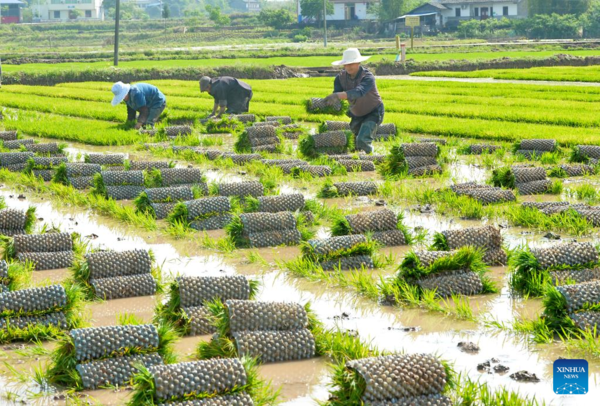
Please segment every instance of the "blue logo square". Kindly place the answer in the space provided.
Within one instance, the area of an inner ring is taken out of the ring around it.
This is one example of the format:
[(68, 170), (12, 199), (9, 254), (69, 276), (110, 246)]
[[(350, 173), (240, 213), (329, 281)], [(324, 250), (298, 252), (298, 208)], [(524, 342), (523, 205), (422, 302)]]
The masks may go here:
[(561, 359), (554, 362), (553, 371), (553, 384), (554, 392), (559, 395), (583, 395), (588, 393), (589, 383), (589, 378), (588, 361), (581, 359)]

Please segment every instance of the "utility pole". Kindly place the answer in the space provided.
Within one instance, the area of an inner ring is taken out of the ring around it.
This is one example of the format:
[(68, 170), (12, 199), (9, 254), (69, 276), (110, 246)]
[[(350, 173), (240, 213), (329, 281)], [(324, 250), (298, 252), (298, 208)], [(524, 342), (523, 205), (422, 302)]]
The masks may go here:
[(323, 0), (323, 15), (324, 33), (324, 47), (327, 47), (327, 32), (326, 13), (326, 6), (327, 0)]
[(115, 21), (115, 29), (114, 50), (114, 66), (118, 66), (119, 59), (118, 55), (119, 49), (119, 33), (120, 11), (120, 0), (116, 0)]

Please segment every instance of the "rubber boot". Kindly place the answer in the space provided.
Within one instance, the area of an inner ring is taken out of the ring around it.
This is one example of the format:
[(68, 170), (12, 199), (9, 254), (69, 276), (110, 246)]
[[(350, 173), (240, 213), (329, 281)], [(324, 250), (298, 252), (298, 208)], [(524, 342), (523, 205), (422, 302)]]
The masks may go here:
[(377, 123), (372, 121), (367, 121), (362, 124), (356, 140), (356, 149), (361, 150), (368, 154), (373, 152), (372, 142), (377, 129)]

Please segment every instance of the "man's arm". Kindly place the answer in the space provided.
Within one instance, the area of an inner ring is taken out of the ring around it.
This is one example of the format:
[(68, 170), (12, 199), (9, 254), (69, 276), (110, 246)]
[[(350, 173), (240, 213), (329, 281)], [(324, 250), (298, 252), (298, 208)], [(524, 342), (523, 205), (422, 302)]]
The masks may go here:
[(128, 105), (127, 106), (127, 121), (131, 121), (135, 120), (136, 116), (136, 111)]
[(145, 125), (149, 114), (149, 108), (146, 106), (140, 108), (140, 112), (135, 128), (138, 129)]
[(351, 101), (355, 100), (367, 94), (375, 85), (375, 78), (372, 74), (368, 74), (363, 77), (361, 81), (355, 89), (345, 92), (345, 97), (340, 97), (340, 99), (347, 99)]

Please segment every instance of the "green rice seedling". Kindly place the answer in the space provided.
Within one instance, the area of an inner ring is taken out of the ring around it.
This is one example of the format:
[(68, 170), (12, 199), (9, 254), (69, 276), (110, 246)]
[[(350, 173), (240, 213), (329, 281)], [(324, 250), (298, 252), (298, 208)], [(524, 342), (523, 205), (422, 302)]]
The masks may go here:
[(143, 192), (135, 198), (133, 202), (136, 208), (136, 212), (145, 214), (156, 218), (156, 214), (151, 204), (152, 203), (148, 197), (147, 192)]
[(314, 140), (311, 134), (307, 134), (299, 139), (298, 145), (298, 149), (301, 155), (308, 158), (315, 158), (318, 154), (316, 153)]
[(238, 153), (248, 153), (252, 152), (252, 145), (250, 141), (249, 137), (246, 131), (245, 131), (238, 134), (237, 139), (234, 144), (234, 151)]
[(184, 202), (178, 202), (169, 214), (167, 218), (167, 222), (172, 225), (179, 223), (184, 225), (189, 226), (188, 215), (188, 209)]
[(90, 191), (93, 194), (101, 196), (105, 198), (108, 198), (108, 194), (101, 173), (98, 173), (94, 175), (93, 180), (93, 185)]
[(162, 183), (162, 175), (160, 170), (156, 168), (155, 168), (148, 171), (144, 171), (144, 186), (148, 188), (157, 188), (163, 186)]
[(569, 160), (572, 162), (576, 162), (581, 163), (588, 164), (590, 160), (590, 158), (587, 154), (583, 154), (580, 150), (578, 146), (574, 146), (572, 149), (571, 154)]
[(225, 117), (219, 120), (209, 120), (205, 125), (205, 131), (208, 133), (232, 133), (240, 131), (244, 129), (244, 124), (238, 120), (227, 117)]
[(549, 189), (548, 193), (557, 195), (562, 194), (563, 190), (563, 185), (562, 181), (558, 180), (554, 180), (551, 185)]
[(332, 198), (339, 197), (339, 195), (337, 189), (334, 185), (333, 181), (328, 177), (325, 181), (323, 185), (317, 194), (317, 197), (322, 198)]
[(30, 206), (26, 211), (26, 219), (24, 229), (26, 234), (31, 234), (33, 231), (33, 229), (37, 220), (36, 211), (36, 207), (34, 206)]
[(548, 285), (546, 287), (543, 301), (544, 309), (541, 319), (549, 331), (555, 333), (564, 335), (564, 336), (573, 334), (579, 330), (573, 321), (569, 316), (567, 310), (567, 300), (555, 287)]
[(508, 264), (513, 271), (510, 275), (509, 284), (513, 290), (528, 296), (542, 296), (546, 289), (550, 283), (550, 275), (546, 270), (542, 270), (537, 259), (528, 249), (516, 252), (510, 259)]
[(582, 217), (574, 209), (569, 209), (561, 213), (550, 215), (546, 215), (540, 211), (534, 208), (518, 206), (507, 206), (502, 212), (502, 215), (509, 220), (510, 223), (519, 226), (546, 231), (564, 231), (574, 235), (584, 235), (592, 232), (593, 227), (586, 219)]
[(67, 171), (66, 163), (62, 163), (55, 169), (55, 173), (54, 176), (52, 180), (53, 182), (65, 185), (70, 185), (70, 182), (68, 178)]
[(569, 176), (568, 175), (564, 169), (559, 166), (558, 166), (551, 168), (548, 172), (548, 177), (561, 178), (566, 178)]
[(322, 255), (316, 254), (313, 247), (307, 242), (301, 243), (301, 250), (304, 258), (313, 262), (317, 262), (338, 259), (342, 257), (360, 255), (371, 255), (374, 253), (378, 246), (376, 242), (367, 239), (367, 241), (356, 244), (352, 248), (346, 249), (342, 249)]
[(591, 202), (595, 202), (600, 200), (598, 192), (595, 187), (588, 183), (584, 183), (570, 188), (566, 190), (568, 195), (575, 198), (579, 200), (583, 200)]
[(386, 179), (393, 179), (403, 177), (408, 174), (408, 166), (405, 159), (403, 151), (402, 146), (398, 144), (393, 146), (383, 162), (377, 167), (378, 172)]
[(236, 247), (241, 248), (248, 248), (250, 245), (250, 241), (248, 237), (244, 235), (244, 228), (243, 223), (239, 215), (235, 215), (232, 220), (225, 228), (226, 232), (228, 236), (233, 242)]
[(515, 189), (515, 178), (511, 171), (510, 167), (504, 167), (493, 170), (492, 175), (491, 182), (494, 186), (499, 187), (503, 187), (511, 189)]

